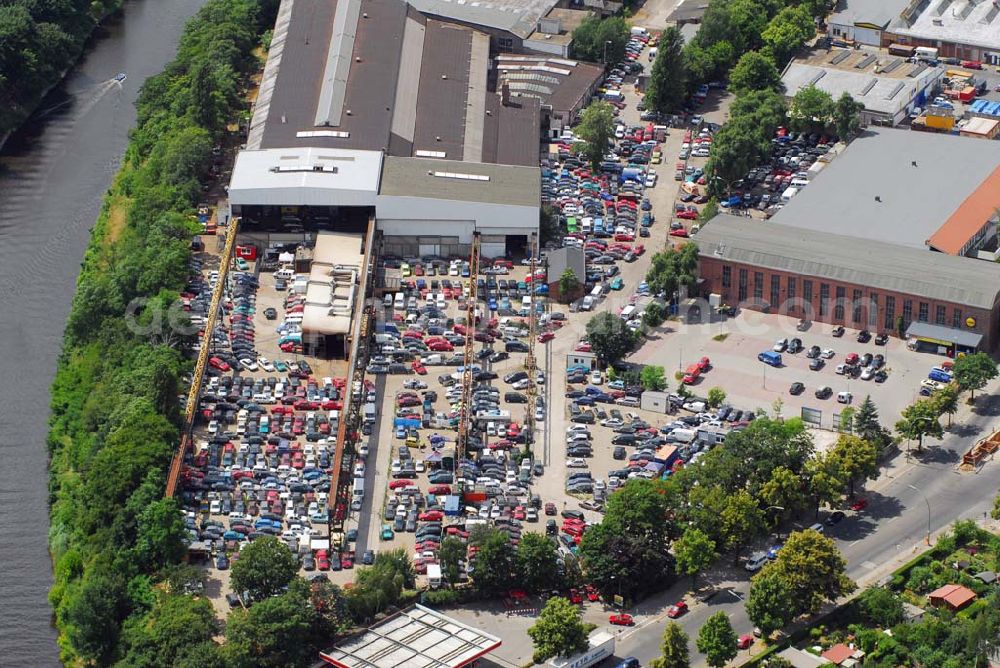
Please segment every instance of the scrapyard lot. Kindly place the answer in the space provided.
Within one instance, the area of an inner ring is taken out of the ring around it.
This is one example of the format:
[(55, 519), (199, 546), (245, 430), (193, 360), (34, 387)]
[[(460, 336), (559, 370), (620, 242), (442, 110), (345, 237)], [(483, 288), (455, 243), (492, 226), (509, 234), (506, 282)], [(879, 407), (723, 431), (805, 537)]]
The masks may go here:
[[(472, 527), (491, 523), (508, 531), (514, 543), (519, 539), (522, 521), (537, 521), (540, 510), (531, 504), (530, 487), (537, 472), (533, 460), (521, 455), (528, 437), (524, 428), (529, 392), (544, 384), (544, 375), (528, 378), (524, 368), (529, 330), (527, 320), (533, 308), (542, 308), (544, 288), (532, 285), (528, 268), (505, 260), (481, 263), (484, 273), (473, 279), (467, 260), (420, 259), (385, 261), (402, 275), (400, 289), (386, 295), (381, 305), (376, 344), (368, 366), (369, 377), (378, 377), (380, 415), (369, 442), (373, 445), (367, 459), (375, 469), (374, 483), (358, 519), (359, 539), (373, 549), (407, 548), (420, 575), (437, 562), (436, 551), (448, 534), (464, 541)], [(466, 335), (471, 326), (475, 333), (470, 442), (476, 458), (464, 458), (456, 451)], [(470, 279), (478, 282), (477, 325), (465, 321)], [(546, 411), (542, 401), (533, 415), (543, 423)], [(464, 498), (458, 497), (459, 483), (467, 490)], [(539, 335), (554, 327), (541, 325)]]
[[(254, 276), (254, 261), (234, 259), (223, 303), (224, 316), (217, 322), (194, 434), (194, 456), (181, 471), (182, 498), (191, 541), (202, 541), (208, 553), (207, 591), (221, 613), (228, 606), (240, 604), (228, 590), (228, 568), (246, 542), (267, 535), (279, 537), (299, 558), (303, 571), (354, 566), (352, 553), (338, 559), (329, 551), (327, 534), (331, 467), (336, 430), (344, 399), (346, 367), (343, 362), (304, 357), (300, 343), (302, 298), (278, 282), (272, 272)], [(194, 326), (203, 326), (211, 291), (218, 279), (216, 255), (199, 252), (191, 266), (192, 276), (183, 297)]]

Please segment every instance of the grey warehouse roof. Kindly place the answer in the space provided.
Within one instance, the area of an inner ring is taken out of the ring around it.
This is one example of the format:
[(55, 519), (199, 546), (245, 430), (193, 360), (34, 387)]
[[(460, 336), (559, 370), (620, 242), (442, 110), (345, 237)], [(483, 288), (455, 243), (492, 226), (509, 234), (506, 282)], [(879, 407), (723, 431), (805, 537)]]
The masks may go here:
[(421, 12), (467, 23), (508, 31), (522, 38), (526, 38), (536, 29), (538, 20), (543, 17), (557, 4), (557, 0), (482, 0), (474, 2), (467, 2), (463, 0), (410, 0), (410, 4)]
[(540, 199), (540, 179), (539, 168), (478, 163), (458, 163), (453, 161), (418, 158), (405, 158), (388, 156), (384, 160), (379, 196), (415, 197), (532, 207), (538, 207)]
[(892, 129), (869, 132), (853, 141), (843, 153), (833, 161), (772, 218), (772, 222), (818, 232), (833, 231), (846, 236), (923, 249), (926, 241), (1000, 164), (1000, 150), (991, 142), (976, 139)]
[[(874, 67), (861, 70), (795, 62), (791, 62), (782, 74), (782, 84), (788, 97), (794, 96), (800, 89), (813, 85), (829, 94), (836, 100), (846, 91), (869, 111), (891, 115), (895, 115), (910, 104), (918, 92), (926, 87), (930, 80), (940, 78), (944, 72), (939, 68), (924, 68), (912, 79), (902, 73), (916, 70), (919, 66), (908, 65), (904, 68), (899, 68), (890, 75), (874, 73)], [(863, 61), (865, 53), (858, 53), (857, 61)]]
[(502, 644), (500, 638), (466, 625), (442, 614), (419, 605), (415, 605), (322, 653), (321, 658), (328, 663), (343, 668), (451, 668), (464, 665), (486, 654)]
[(837, 4), (836, 11), (828, 18), (827, 23), (843, 25), (870, 24), (884, 28), (892, 21), (897, 18), (910, 2), (910, 0), (840, 0)]
[(247, 142), (247, 148), (319, 147), (378, 151), (404, 156), (432, 154), (448, 160), (537, 165), (537, 137), (540, 113), (538, 101), (531, 99), (509, 106), (498, 105), (496, 92), (489, 90), (490, 35), (472, 27), (430, 18), (402, 0), (282, 0)]
[(956, 256), (820, 231), (808, 231), (782, 224), (720, 214), (703, 227), (693, 239), (697, 244), (702, 257), (714, 257), (738, 263), (918, 296), (989, 310), (993, 307), (1000, 285), (1000, 264)]

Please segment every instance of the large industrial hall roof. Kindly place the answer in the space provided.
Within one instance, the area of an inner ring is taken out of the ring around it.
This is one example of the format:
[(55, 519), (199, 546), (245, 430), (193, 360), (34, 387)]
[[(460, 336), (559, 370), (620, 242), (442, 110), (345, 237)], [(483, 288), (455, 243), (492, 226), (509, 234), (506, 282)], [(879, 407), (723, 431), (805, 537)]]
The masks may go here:
[[(926, 250), (926, 243), (1000, 165), (1000, 151), (993, 142), (976, 139), (892, 129), (867, 132), (854, 140), (842, 154), (834, 160), (773, 217), (771, 221), (813, 233), (832, 232), (857, 239), (859, 247), (865, 240)], [(1000, 191), (994, 190), (995, 203), (1000, 206)]]
[(340, 668), (460, 668), (482, 657), (501, 645), (501, 640), (497, 637), (469, 626), (421, 605), (415, 605), (340, 643), (332, 649), (319, 655), (324, 661)]
[(1000, 287), (1000, 264), (950, 255), (878, 241), (860, 239), (827, 231), (807, 230), (773, 222), (720, 214), (708, 222), (693, 238), (702, 257), (719, 259), (836, 282), (870, 287), (874, 289), (915, 295), (987, 310), (992, 309)]
[[(536, 166), (540, 105), (536, 99), (524, 98), (511, 105), (500, 105), (496, 92), (488, 90), (490, 35), (473, 28), (432, 18), (402, 0), (282, 0), (246, 148), (321, 147), (381, 151), (389, 155)], [(426, 6), (461, 4), (436, 1)], [(493, 13), (507, 12), (499, 2)]]

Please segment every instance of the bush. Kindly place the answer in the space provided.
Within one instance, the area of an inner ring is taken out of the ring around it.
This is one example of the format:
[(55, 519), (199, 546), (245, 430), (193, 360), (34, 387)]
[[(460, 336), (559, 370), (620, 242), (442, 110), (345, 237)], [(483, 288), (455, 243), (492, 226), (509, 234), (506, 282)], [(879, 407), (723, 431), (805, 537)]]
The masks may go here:
[(424, 592), (421, 598), (423, 604), (433, 606), (446, 606), (458, 603), (461, 597), (458, 590), (450, 589), (439, 589)]

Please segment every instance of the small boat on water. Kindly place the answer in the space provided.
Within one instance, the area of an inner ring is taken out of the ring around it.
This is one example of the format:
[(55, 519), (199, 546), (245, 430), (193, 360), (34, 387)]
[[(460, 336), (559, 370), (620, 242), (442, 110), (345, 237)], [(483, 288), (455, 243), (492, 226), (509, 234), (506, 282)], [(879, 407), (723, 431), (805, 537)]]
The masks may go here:
[(127, 77), (125, 72), (119, 72), (114, 78), (115, 81), (120, 83), (125, 81)]

